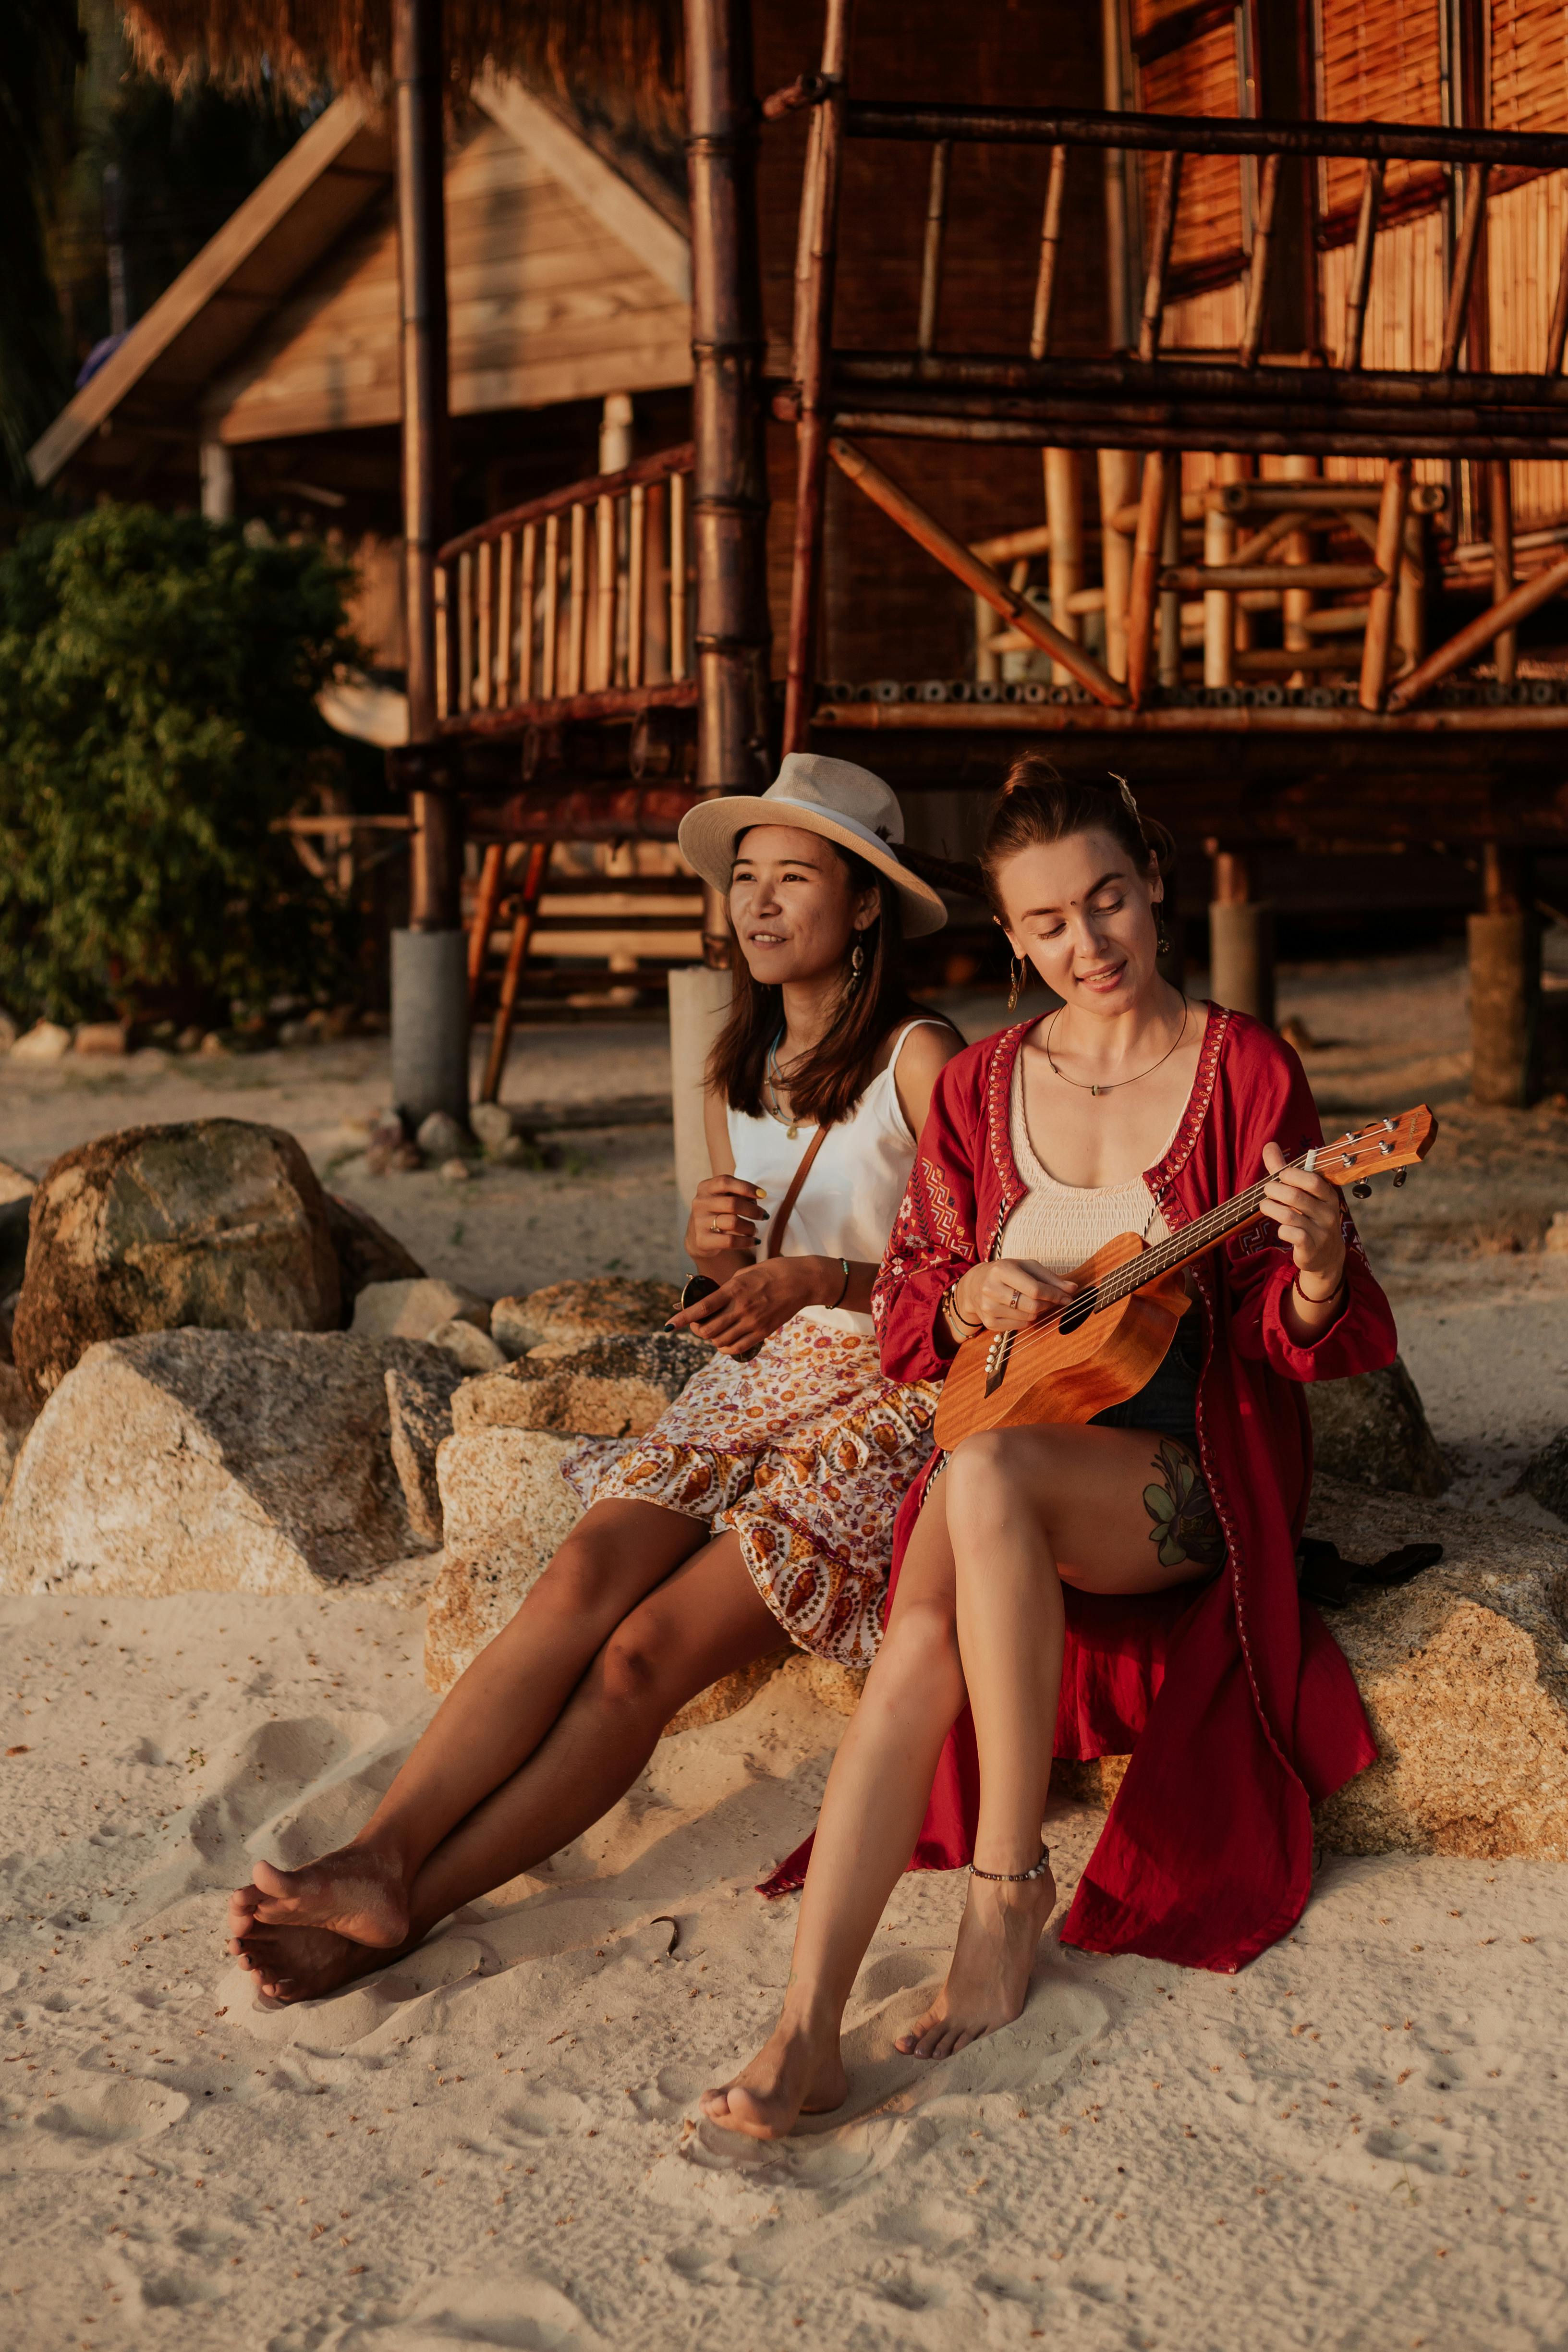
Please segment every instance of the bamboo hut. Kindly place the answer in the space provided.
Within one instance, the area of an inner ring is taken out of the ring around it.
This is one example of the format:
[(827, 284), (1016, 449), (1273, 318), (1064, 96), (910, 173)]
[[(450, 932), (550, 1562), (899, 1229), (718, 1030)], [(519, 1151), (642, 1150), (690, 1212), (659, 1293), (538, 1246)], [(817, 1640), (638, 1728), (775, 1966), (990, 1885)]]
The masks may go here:
[[(1268, 1012), (1270, 873), (1305, 857), (1451, 867), (1472, 891), (1478, 1093), (1519, 1102), (1535, 1084), (1538, 865), (1567, 849), (1568, 662), (1558, 600), (1568, 581), (1568, 219), (1563, 14), (1542, 0), (1196, 0), (955, 10), (894, 0), (687, 0), (683, 33), (656, 7), (491, 11), (392, 0), (386, 16), (140, 0), (143, 55), (246, 73), (265, 51), (299, 73), (392, 89), (401, 188), (402, 429), (416, 890), (408, 987), (455, 1002), (458, 814), (519, 831), (567, 798), (602, 810), (685, 775), (702, 792), (750, 786), (778, 747), (813, 742), (872, 761), (954, 828), (1015, 747), (1046, 739), (1061, 765), (1134, 765), (1153, 805), (1207, 856), (1215, 992)], [(486, 70), (546, 86), (668, 159), (678, 121), (686, 140), (693, 249), (691, 431), (630, 464), (496, 508), (450, 533), (440, 278), (439, 110)], [(723, 961), (722, 917), (708, 907), (706, 956)], [(429, 1049), (452, 1065), (452, 1026)]]

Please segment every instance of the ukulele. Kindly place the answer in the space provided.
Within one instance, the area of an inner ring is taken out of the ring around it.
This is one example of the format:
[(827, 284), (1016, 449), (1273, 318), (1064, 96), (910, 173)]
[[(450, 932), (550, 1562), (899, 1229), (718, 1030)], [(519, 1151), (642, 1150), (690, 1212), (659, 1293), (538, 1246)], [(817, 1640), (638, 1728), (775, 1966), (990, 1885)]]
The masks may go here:
[[(1164, 1241), (1150, 1246), (1131, 1232), (1111, 1239), (1075, 1270), (1076, 1296), (1020, 1330), (981, 1332), (959, 1345), (946, 1375), (935, 1421), (936, 1443), (947, 1451), (976, 1432), (1011, 1425), (1082, 1423), (1138, 1393), (1163, 1360), (1190, 1299), (1178, 1269), (1259, 1220), (1267, 1176)], [(1370, 1175), (1393, 1172), (1396, 1187), (1433, 1147), (1438, 1125), (1429, 1108), (1421, 1105), (1396, 1118), (1381, 1120), (1301, 1155), (1289, 1165), (1317, 1172), (1360, 1199), (1371, 1195)]]

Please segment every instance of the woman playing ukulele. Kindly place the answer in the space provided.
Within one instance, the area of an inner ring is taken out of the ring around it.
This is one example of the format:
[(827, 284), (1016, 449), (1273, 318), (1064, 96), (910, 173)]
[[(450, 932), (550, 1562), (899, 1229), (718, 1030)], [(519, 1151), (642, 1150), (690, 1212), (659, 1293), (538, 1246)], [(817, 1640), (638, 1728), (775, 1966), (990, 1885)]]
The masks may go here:
[[(1119, 1233), (1159, 1240), (1270, 1173), (1260, 1221), (1188, 1267), (1192, 1305), (1147, 1386), (1089, 1423), (1008, 1427), (967, 1437), (922, 1475), (899, 1516), (888, 1630), (831, 1770), (806, 1876), (789, 1985), (778, 2030), (743, 2074), (702, 2102), (713, 2123), (767, 2138), (845, 2097), (838, 2033), (844, 2003), (890, 1891), (905, 1866), (972, 1868), (946, 1986), (900, 2049), (937, 2059), (1018, 2017), (1057, 1892), (1040, 1835), (1052, 1759), (1132, 1752), (1126, 1774), (1062, 1930), (1078, 1946), (1232, 1971), (1290, 1929), (1308, 1898), (1312, 1860), (1311, 1807), (1376, 1755), (1348, 1666), (1313, 1612), (1298, 1601), (1294, 1559), (1311, 1479), (1302, 1382), (1387, 1365), (1396, 1351), (1392, 1316), (1329, 1181), (1287, 1163), (1322, 1139), (1296, 1055), (1256, 1021), (1187, 1000), (1160, 976), (1160, 854), (1126, 787), (1065, 784), (1034, 754), (1018, 761), (989, 820), (981, 864), (1021, 975), (1031, 964), (1061, 1005), (962, 1053), (943, 1071), (873, 1299), (884, 1369), (905, 1381), (937, 1381), (964, 1339), (1025, 1328), (1072, 1296), (1069, 1272)], [(766, 1892), (800, 1883), (794, 1856)]]

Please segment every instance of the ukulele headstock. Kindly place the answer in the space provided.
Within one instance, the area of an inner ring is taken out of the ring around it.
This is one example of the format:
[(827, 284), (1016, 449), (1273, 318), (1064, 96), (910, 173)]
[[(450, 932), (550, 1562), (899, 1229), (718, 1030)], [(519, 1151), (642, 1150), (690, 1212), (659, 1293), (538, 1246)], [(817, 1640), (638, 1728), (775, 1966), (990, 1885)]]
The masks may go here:
[(1361, 1199), (1369, 1196), (1371, 1176), (1394, 1172), (1401, 1184), (1408, 1169), (1422, 1160), (1431, 1149), (1438, 1131), (1437, 1120), (1428, 1106), (1421, 1105), (1396, 1118), (1380, 1119), (1308, 1153), (1304, 1164), (1343, 1189), (1351, 1188)]

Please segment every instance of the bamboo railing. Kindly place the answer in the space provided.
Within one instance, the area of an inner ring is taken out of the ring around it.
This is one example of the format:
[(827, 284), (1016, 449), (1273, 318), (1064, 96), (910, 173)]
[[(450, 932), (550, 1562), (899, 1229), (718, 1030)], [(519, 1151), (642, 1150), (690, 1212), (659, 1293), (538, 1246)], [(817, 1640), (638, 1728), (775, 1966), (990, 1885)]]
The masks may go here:
[(577, 482), (498, 516), (444, 544), (437, 555), (437, 715), (444, 727), (483, 732), (550, 718), (627, 716), (659, 703), (695, 701), (690, 481), (695, 452), (689, 443), (637, 461), (623, 469)]

